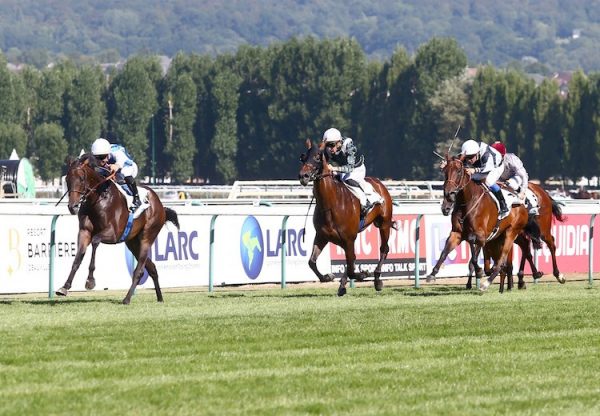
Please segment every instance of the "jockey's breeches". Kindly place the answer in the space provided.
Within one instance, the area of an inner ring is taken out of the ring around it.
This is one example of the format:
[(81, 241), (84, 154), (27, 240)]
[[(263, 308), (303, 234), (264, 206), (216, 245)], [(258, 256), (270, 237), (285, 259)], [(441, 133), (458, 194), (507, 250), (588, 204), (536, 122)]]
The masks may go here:
[(138, 167), (136, 163), (132, 162), (132, 164), (121, 168), (119, 173), (124, 177), (126, 177), (131, 176), (135, 178), (137, 175), (138, 171)]

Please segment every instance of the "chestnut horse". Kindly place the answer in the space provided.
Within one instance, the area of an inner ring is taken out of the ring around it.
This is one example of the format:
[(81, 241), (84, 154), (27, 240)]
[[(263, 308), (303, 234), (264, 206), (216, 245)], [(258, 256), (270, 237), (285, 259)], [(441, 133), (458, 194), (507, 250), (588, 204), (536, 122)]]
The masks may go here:
[[(70, 163), (66, 177), (68, 197), (68, 208), (71, 214), (77, 214), (79, 219), (78, 248), (69, 276), (64, 285), (56, 291), (57, 295), (66, 296), (71, 286), (73, 278), (81, 263), (89, 243), (93, 246), (88, 278), (85, 286), (89, 291), (95, 287), (93, 273), (95, 269), (95, 253), (99, 243), (116, 244), (122, 241), (124, 232), (128, 223), (129, 212), (126, 200), (113, 181), (108, 180), (97, 172), (98, 167), (94, 156), (86, 154)], [(148, 256), (150, 248), (166, 221), (170, 221), (179, 228), (177, 213), (171, 209), (164, 207), (155, 193), (148, 188), (149, 207), (133, 221), (129, 233), (124, 241), (138, 262), (132, 276), (132, 284), (122, 303), (129, 304), (135, 289), (139, 283), (145, 268), (153, 280), (158, 303), (163, 301), (156, 267)]]
[[(558, 268), (556, 257), (556, 249), (555, 240), (551, 232), (551, 228), (553, 219), (562, 222), (565, 220), (559, 203), (552, 198), (540, 185), (530, 182), (528, 185), (529, 189), (534, 193), (538, 200), (539, 211), (535, 219), (539, 226), (541, 234), (541, 240), (545, 242), (550, 252), (553, 266), (553, 275), (559, 283), (564, 284), (566, 280)], [(525, 235), (521, 234), (515, 241), (521, 249), (522, 253), (518, 274), (518, 289), (525, 289), (524, 274), (524, 270), (526, 261), (529, 263), (534, 279), (538, 279), (543, 276), (543, 272), (537, 270), (532, 257), (530, 246), (530, 240)], [(484, 247), (484, 269), (487, 275), (491, 269), (490, 264), (489, 257), (485, 255), (486, 250)], [(512, 287), (512, 274), (507, 271), (509, 291)], [(501, 291), (504, 283), (501, 280)]]
[(498, 249), (492, 250), (495, 263), (487, 280), (483, 281), (480, 290), (486, 290), (505, 265), (513, 243), (518, 235), (523, 231), (529, 234), (536, 242), (539, 238), (539, 230), (536, 224), (529, 221), (527, 209), (523, 205), (512, 207), (508, 216), (499, 221), (497, 207), (492, 198), (481, 184), (475, 183), (467, 172), (461, 158), (446, 156), (443, 172), (445, 176), (443, 189), (444, 197), (442, 204), (442, 213), (447, 216), (452, 209), (452, 229), (439, 260), (427, 278), (428, 283), (433, 281), (443, 261), (447, 256), (461, 241), (467, 240), (471, 248), (470, 270), (467, 288), (471, 288), (471, 277), (473, 270), (480, 279), (483, 273), (477, 263), (477, 259), (482, 248), (491, 240), (497, 240), (492, 245), (497, 245)]
[(299, 173), (300, 183), (304, 186), (313, 181), (313, 194), (316, 201), (316, 205), (313, 216), (313, 221), (316, 232), (311, 255), (308, 264), (321, 282), (328, 282), (334, 279), (333, 274), (324, 275), (319, 272), (316, 262), (323, 249), (328, 242), (335, 244), (344, 249), (346, 260), (346, 273), (341, 279), (337, 295), (342, 296), (346, 294), (346, 285), (348, 278), (362, 280), (369, 276), (364, 272), (356, 273), (354, 268), (356, 259), (354, 244), (358, 233), (372, 223), (379, 228), (381, 241), (380, 250), (380, 259), (374, 271), (374, 286), (377, 291), (382, 290), (381, 269), (389, 251), (388, 241), (391, 228), (397, 229), (392, 219), (392, 200), (386, 187), (377, 178), (365, 178), (384, 199), (383, 204), (378, 204), (361, 220), (360, 215), (361, 209), (359, 201), (343, 183), (337, 179), (334, 173), (329, 169), (324, 144), (317, 146), (307, 139), (307, 153), (301, 156), (302, 167)]

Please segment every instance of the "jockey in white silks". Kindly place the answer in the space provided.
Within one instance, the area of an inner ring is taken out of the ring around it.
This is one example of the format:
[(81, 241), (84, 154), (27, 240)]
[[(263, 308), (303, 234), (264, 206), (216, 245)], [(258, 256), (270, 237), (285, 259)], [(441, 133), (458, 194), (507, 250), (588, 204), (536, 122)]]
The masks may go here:
[(474, 140), (468, 140), (463, 143), (461, 150), (461, 154), (465, 163), (470, 166), (465, 169), (471, 176), (472, 180), (484, 182), (494, 195), (498, 201), (500, 206), (499, 215), (502, 218), (508, 215), (509, 211), (500, 187), (497, 182), (504, 170), (504, 166), (502, 162), (502, 156), (497, 150), (483, 142), (478, 143)]
[(92, 145), (92, 153), (98, 160), (100, 165), (108, 169), (110, 173), (117, 173), (125, 182), (128, 186), (133, 197), (133, 204), (130, 209), (133, 213), (140, 207), (141, 203), (135, 179), (137, 175), (138, 171), (137, 165), (123, 146), (116, 144), (112, 144), (103, 138), (98, 138)]
[(344, 138), (338, 129), (331, 128), (324, 132), (323, 138), (329, 157), (329, 169), (336, 173), (343, 182), (347, 185), (349, 189), (359, 200), (361, 207), (361, 216), (365, 216), (373, 207), (374, 205), (383, 203), (383, 198), (376, 192), (371, 184), (365, 180), (366, 172), (364, 161), (364, 156), (358, 155), (356, 147), (351, 138)]
[(491, 146), (495, 149), (502, 155), (504, 168), (499, 180), (506, 182), (511, 188), (517, 192), (520, 200), (526, 202), (530, 213), (537, 215), (538, 213), (538, 208), (537, 201), (532, 201), (526, 200), (529, 180), (529, 176), (521, 159), (515, 153), (507, 153), (505, 145), (499, 141), (495, 141)]

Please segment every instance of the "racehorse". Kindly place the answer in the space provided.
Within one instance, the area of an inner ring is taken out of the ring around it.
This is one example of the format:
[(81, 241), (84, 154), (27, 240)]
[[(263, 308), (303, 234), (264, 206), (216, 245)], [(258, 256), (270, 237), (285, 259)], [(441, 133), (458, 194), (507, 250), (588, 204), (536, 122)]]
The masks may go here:
[[(536, 220), (539, 226), (541, 234), (541, 240), (545, 242), (551, 254), (553, 267), (553, 274), (559, 283), (564, 284), (566, 280), (558, 268), (556, 257), (556, 249), (555, 240), (551, 232), (551, 228), (553, 219), (562, 222), (565, 220), (559, 203), (552, 198), (540, 185), (529, 182), (528, 187), (537, 197), (539, 209)], [(524, 274), (524, 270), (526, 261), (529, 263), (534, 279), (538, 279), (543, 276), (543, 272), (537, 270), (532, 257), (530, 246), (530, 241), (525, 235), (521, 234), (515, 241), (521, 249), (522, 253), (518, 274), (518, 289), (525, 289)], [(490, 266), (489, 258), (485, 254), (485, 247), (484, 250), (484, 271), (489, 274)], [(512, 274), (507, 271), (509, 291), (512, 286)], [(501, 280), (500, 286), (502, 290), (503, 285)]]
[(441, 255), (432, 271), (427, 278), (428, 283), (435, 280), (435, 276), (444, 260), (453, 249), (463, 240), (468, 241), (471, 249), (471, 258), (469, 264), (469, 279), (467, 283), (467, 288), (471, 288), (471, 275), (474, 270), (479, 279), (483, 273), (477, 263), (477, 259), (481, 250), (489, 240), (499, 239), (493, 244), (498, 246), (492, 253), (495, 262), (490, 275), (481, 285), (481, 290), (486, 290), (505, 265), (513, 243), (518, 235), (523, 231), (528, 233), (536, 243), (539, 239), (539, 229), (536, 223), (529, 220), (527, 210), (523, 205), (512, 207), (507, 217), (498, 221), (498, 210), (494, 202), (482, 185), (472, 181), (461, 158), (446, 155), (443, 171), (445, 176), (443, 189), (444, 197), (442, 204), (442, 211), (443, 215), (449, 215), (452, 209), (452, 229)]
[[(95, 269), (95, 253), (99, 243), (116, 244), (122, 242), (128, 222), (129, 212), (126, 200), (114, 182), (101, 175), (98, 170), (105, 169), (98, 166), (95, 156), (85, 153), (80, 158), (70, 161), (66, 178), (68, 197), (68, 208), (71, 214), (77, 214), (79, 219), (78, 248), (69, 276), (64, 285), (56, 291), (57, 295), (66, 296), (71, 286), (73, 278), (81, 263), (89, 244), (93, 245), (88, 278), (85, 286), (89, 291), (95, 287), (93, 273)], [(149, 207), (134, 220), (124, 242), (138, 261), (132, 276), (132, 284), (122, 303), (129, 304), (134, 291), (142, 276), (145, 268), (153, 280), (158, 303), (162, 302), (163, 298), (159, 284), (156, 266), (148, 256), (150, 248), (166, 221), (170, 221), (179, 229), (178, 217), (174, 210), (163, 207), (157, 195), (147, 187)]]
[(335, 244), (344, 249), (347, 267), (346, 272), (341, 279), (337, 295), (342, 296), (346, 294), (345, 286), (348, 279), (362, 280), (369, 276), (364, 272), (356, 273), (354, 268), (356, 259), (354, 244), (358, 233), (363, 230), (372, 223), (379, 228), (381, 241), (379, 261), (374, 272), (374, 286), (377, 291), (382, 291), (383, 283), (380, 278), (382, 265), (388, 254), (389, 250), (388, 241), (390, 233), (390, 227), (396, 229), (396, 225), (392, 218), (392, 199), (386, 187), (377, 178), (365, 178), (384, 199), (384, 203), (375, 205), (373, 209), (367, 213), (364, 219), (360, 218), (361, 209), (359, 200), (351, 192), (335, 175), (328, 167), (327, 154), (323, 143), (317, 146), (307, 139), (307, 153), (301, 156), (302, 166), (299, 173), (299, 181), (304, 187), (313, 181), (313, 194), (316, 201), (316, 205), (313, 216), (313, 221), (316, 232), (311, 255), (308, 264), (321, 282), (328, 282), (334, 279), (334, 274), (322, 275), (318, 269), (316, 262), (323, 249), (328, 242)]

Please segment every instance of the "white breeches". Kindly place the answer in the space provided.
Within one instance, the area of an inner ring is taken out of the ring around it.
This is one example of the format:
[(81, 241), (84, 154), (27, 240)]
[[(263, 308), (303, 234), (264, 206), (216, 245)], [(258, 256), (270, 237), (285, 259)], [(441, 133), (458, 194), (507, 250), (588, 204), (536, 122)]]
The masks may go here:
[(485, 173), (476, 173), (472, 175), (472, 179), (479, 181), (485, 181), (485, 184), (489, 187), (496, 183), (502, 174), (504, 170), (504, 166), (502, 165), (495, 168), (490, 171), (491, 172)]
[(368, 201), (371, 204), (382, 203), (383, 199), (374, 189), (372, 185), (365, 180), (366, 170), (364, 163), (361, 166), (357, 167), (350, 173), (341, 173), (341, 178), (345, 183), (349, 178), (360, 184), (363, 192), (351, 186), (349, 188), (353, 193), (359, 199), (361, 206), (365, 206)]
[(129, 166), (125, 166), (120, 170), (120, 174), (124, 177), (126, 177), (131, 176), (135, 178), (137, 175), (138, 171), (138, 167), (136, 163), (131, 163), (133, 164)]

